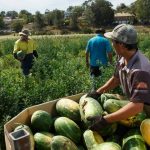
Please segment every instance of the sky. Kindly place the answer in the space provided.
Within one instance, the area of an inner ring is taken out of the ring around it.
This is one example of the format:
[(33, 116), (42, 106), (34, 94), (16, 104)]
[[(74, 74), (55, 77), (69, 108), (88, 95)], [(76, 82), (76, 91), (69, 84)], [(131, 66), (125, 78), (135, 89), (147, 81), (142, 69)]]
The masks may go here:
[[(24, 9), (34, 14), (37, 11), (41, 11), (39, 12), (44, 13), (46, 9), (50, 10), (51, 11), (55, 9), (64, 10), (65, 10), (70, 6), (77, 6), (83, 4), (83, 2), (86, 0), (0, 0), (0, 12), (3, 11), (11, 11), (13, 10), (19, 12)], [(121, 3), (122, 3), (120, 0), (107, 0), (110, 1), (112, 3), (113, 7), (114, 8), (115, 8)], [(126, 6), (127, 4), (127, 6), (136, 1), (137, 0), (126, 0), (123, 2)]]

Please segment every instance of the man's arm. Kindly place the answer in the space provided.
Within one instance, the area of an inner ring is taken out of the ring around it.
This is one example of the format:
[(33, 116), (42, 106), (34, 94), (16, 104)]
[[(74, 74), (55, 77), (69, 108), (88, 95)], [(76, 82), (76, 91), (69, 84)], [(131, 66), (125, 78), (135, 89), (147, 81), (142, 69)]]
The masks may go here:
[(38, 58), (38, 54), (36, 50), (33, 50), (33, 55), (37, 58)]
[(101, 93), (107, 92), (115, 88), (120, 85), (120, 83), (119, 79), (114, 76), (112, 76), (105, 84), (96, 91), (97, 92), (103, 94)]
[(113, 113), (109, 114), (105, 116), (104, 117), (105, 120), (109, 123), (118, 121), (123, 120), (124, 120), (139, 113), (143, 111), (143, 107), (144, 105), (143, 103), (139, 103), (129, 102), (129, 103), (117, 111)]
[(89, 52), (86, 51), (86, 65), (89, 69)]
[(97, 90), (95, 92), (95, 90), (91, 92), (90, 91), (87, 95), (87, 97), (91, 97), (97, 100), (101, 95), (102, 94), (106, 92), (108, 92), (108, 91), (113, 89), (119, 85), (120, 85), (120, 83), (119, 79), (114, 76), (113, 77), (109, 79), (106, 83)]
[(108, 58), (111, 65), (112, 63), (112, 52), (108, 52)]

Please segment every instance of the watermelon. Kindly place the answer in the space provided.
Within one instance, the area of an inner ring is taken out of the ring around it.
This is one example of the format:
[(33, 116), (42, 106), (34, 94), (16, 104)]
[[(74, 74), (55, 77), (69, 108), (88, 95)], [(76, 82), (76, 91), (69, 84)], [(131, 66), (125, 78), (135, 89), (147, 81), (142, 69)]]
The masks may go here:
[(46, 132), (37, 132), (34, 136), (36, 150), (50, 150), (52, 138), (54, 135), (50, 133)]
[(81, 131), (78, 125), (72, 120), (66, 117), (60, 117), (56, 119), (54, 123), (55, 131), (56, 129), (57, 134), (65, 136), (71, 139), (73, 142), (78, 143), (80, 142), (81, 136)]
[(70, 99), (64, 98), (63, 98), (59, 100), (56, 105), (56, 109), (59, 115), (65, 117), (70, 118), (72, 120), (76, 121), (80, 121), (80, 120), (79, 104), (78, 103)]
[(123, 96), (121, 96), (118, 94), (117, 94), (103, 93), (101, 96), (100, 102), (102, 105), (102, 107), (104, 103), (109, 99), (114, 99), (119, 100), (123, 99)]
[(30, 143), (31, 147), (30, 145), (30, 150), (34, 150), (34, 146), (35, 144), (33, 134), (29, 126), (22, 124), (21, 124), (15, 128), (14, 131), (21, 130), (19, 129), (24, 129), (29, 132), (30, 136)]
[(78, 145), (77, 144), (78, 150), (85, 150), (84, 146), (80, 145)]
[(17, 57), (19, 60), (23, 60), (24, 59), (26, 54), (24, 54), (26, 53), (21, 50), (17, 52)]
[(142, 136), (147, 144), (150, 146), (150, 118), (143, 120), (140, 126), (140, 129)]
[(33, 129), (33, 130), (38, 131), (49, 131), (51, 127), (53, 124), (53, 120), (51, 115), (47, 112), (42, 110), (37, 110), (39, 111), (35, 111), (32, 116), (31, 119), (31, 125)]
[(125, 150), (135, 150), (133, 149), (138, 150), (146, 150), (146, 145), (145, 145), (143, 137), (141, 135), (139, 130), (137, 129), (133, 129), (129, 130), (126, 134), (123, 139), (122, 149)]
[(106, 110), (108, 113), (112, 113), (115, 112), (121, 108), (129, 103), (129, 101), (125, 100), (119, 100), (113, 99), (109, 99), (106, 101), (105, 102), (103, 106), (105, 111)]
[(84, 123), (86, 127), (90, 126), (91, 124), (91, 122), (87, 120), (88, 117), (97, 116), (99, 115), (100, 117), (103, 113), (103, 110), (100, 104), (99, 103), (99, 102), (92, 98), (88, 97), (81, 97), (79, 103), (80, 111), (81, 119)]
[[(103, 143), (102, 143), (94, 147), (92, 150), (121, 150), (120, 144), (119, 146), (117, 143), (111, 142), (105, 142)], [(129, 150), (129, 149), (128, 148), (128, 150)]]
[(106, 136), (111, 135), (116, 132), (117, 128), (117, 126), (118, 126), (116, 122), (112, 123), (109, 124), (99, 131), (98, 131), (102, 136)]
[(94, 131), (90, 130), (86, 130), (83, 134), (85, 144), (88, 150), (92, 149), (94, 146), (104, 142), (104, 141), (101, 135), (98, 133)]
[(121, 145), (121, 143), (120, 136), (117, 134), (113, 134), (109, 136), (106, 140), (106, 142), (114, 142), (120, 145)]
[(51, 150), (78, 150), (78, 149), (74, 142), (72, 141), (68, 138), (64, 136), (58, 135), (56, 137), (55, 135), (52, 139), (51, 144)]
[[(120, 109), (124, 106), (128, 104), (130, 102), (126, 100), (117, 100), (113, 99), (109, 99), (106, 101), (105, 102), (103, 106), (105, 110), (109, 113), (111, 113), (115, 112)], [(146, 113), (144, 111), (140, 113), (137, 114), (137, 115), (127, 118), (129, 119), (119, 121), (121, 124), (129, 127), (133, 127), (140, 126), (141, 122), (147, 117)]]

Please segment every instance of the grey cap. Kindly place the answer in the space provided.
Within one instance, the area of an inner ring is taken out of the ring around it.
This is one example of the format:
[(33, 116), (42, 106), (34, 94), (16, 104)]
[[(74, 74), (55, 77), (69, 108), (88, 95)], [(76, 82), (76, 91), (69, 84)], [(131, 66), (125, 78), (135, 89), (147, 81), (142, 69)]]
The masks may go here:
[(118, 25), (114, 28), (112, 32), (108, 32), (104, 34), (104, 36), (111, 39), (116, 40), (123, 43), (128, 44), (136, 44), (138, 40), (137, 39), (137, 33), (135, 29), (132, 25), (126, 24), (122, 24)]

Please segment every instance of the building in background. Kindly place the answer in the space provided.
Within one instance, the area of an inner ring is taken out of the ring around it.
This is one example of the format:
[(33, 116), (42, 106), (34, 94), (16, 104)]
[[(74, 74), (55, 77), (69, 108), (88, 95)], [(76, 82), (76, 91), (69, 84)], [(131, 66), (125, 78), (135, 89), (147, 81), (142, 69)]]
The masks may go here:
[(135, 15), (131, 14), (127, 12), (124, 12), (120, 13), (115, 13), (114, 18), (114, 23), (116, 24), (120, 24), (124, 23), (133, 24), (135, 19)]

